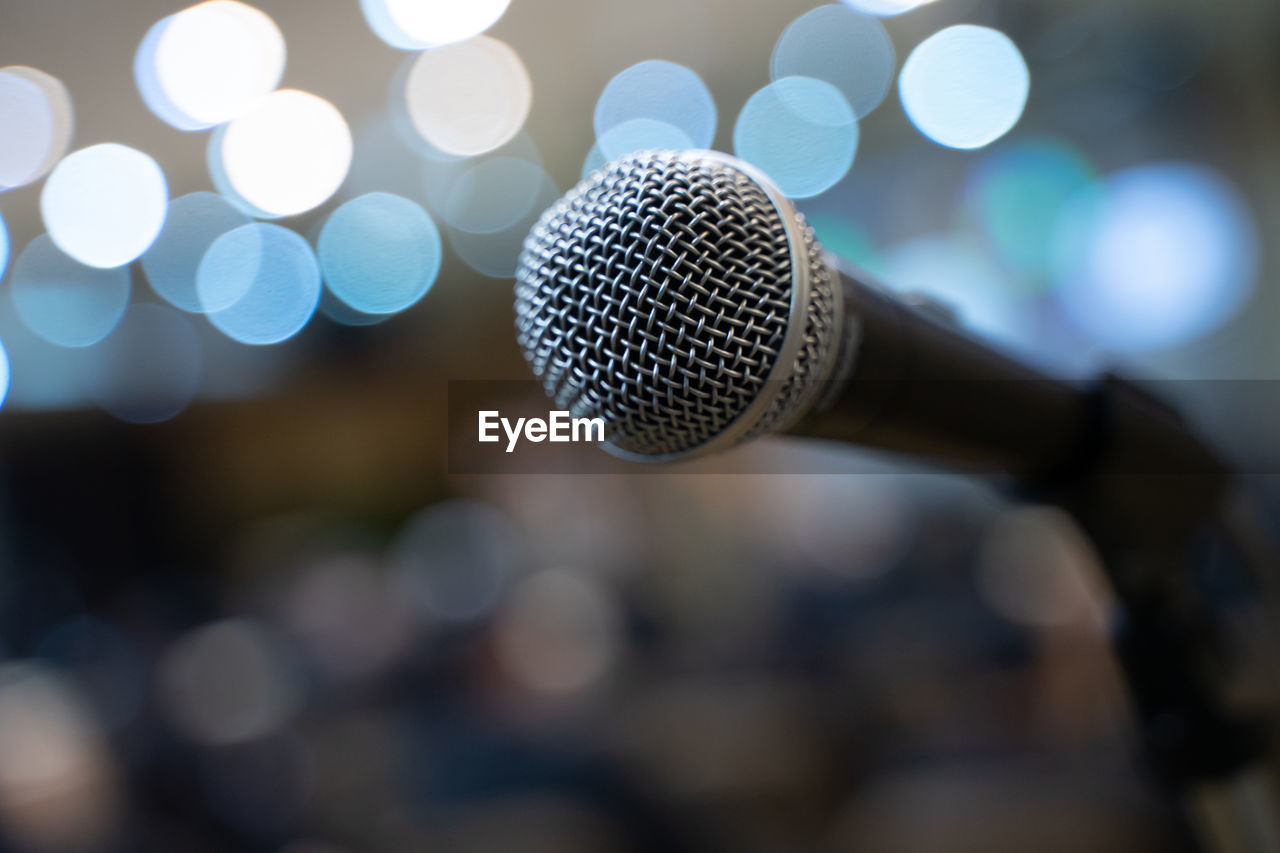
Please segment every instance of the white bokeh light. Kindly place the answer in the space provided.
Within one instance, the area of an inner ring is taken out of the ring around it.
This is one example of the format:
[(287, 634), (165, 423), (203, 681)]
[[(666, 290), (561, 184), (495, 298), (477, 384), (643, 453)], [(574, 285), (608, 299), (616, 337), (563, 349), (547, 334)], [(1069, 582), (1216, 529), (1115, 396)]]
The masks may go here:
[(1016, 125), (1024, 110), (1030, 89), (1030, 74), (1020, 51), (1008, 37), (997, 30), (973, 25), (958, 25), (944, 29), (922, 42), (908, 57), (900, 76), (900, 96), (907, 115), (920, 132), (939, 144), (956, 149), (975, 149), (989, 144), (1004, 135)]
[(0, 191), (30, 183), (45, 175), (62, 156), (70, 143), (73, 127), (72, 105), (66, 88), (59, 80), (37, 69), (24, 66), (10, 66), (0, 70)]
[(903, 14), (921, 6), (927, 5), (935, 0), (841, 0), (844, 4), (861, 13), (883, 17), (889, 17)]
[(184, 130), (204, 129), (233, 119), (276, 87), (284, 71), (286, 54), (283, 36), (271, 18), (256, 8), (231, 0), (209, 0), (167, 17), (153, 26), (140, 45), (134, 64), (136, 81), (146, 105), (165, 122)]
[(66, 254), (88, 266), (103, 268), (120, 266), (138, 258), (158, 236), (165, 220), (168, 203), (168, 186), (163, 172), (151, 157), (135, 149), (115, 143), (105, 143), (78, 150), (61, 161), (46, 181), (40, 200), (42, 217), (52, 240)]
[(504, 42), (484, 35), (470, 40), (423, 53), (416, 59), (407, 76), (404, 95), (408, 116), (413, 128), (429, 143), (444, 153), (459, 156), (472, 156), (494, 150), (513, 138), (523, 125), (531, 106), (532, 88), (528, 72), (516, 52)]
[(393, 47), (408, 50), (419, 50), (459, 42), (480, 34), (497, 22), (510, 4), (510, 0), (361, 0), (361, 5), (370, 26), (378, 37)]
[(211, 141), (210, 160), (215, 182), (223, 193), (248, 205), (257, 215), (286, 216), (302, 213), (322, 204), (341, 186), (352, 161), (353, 143), (349, 126), (337, 108), (323, 98), (298, 90), (278, 90), (257, 102), (250, 110), (217, 132)]

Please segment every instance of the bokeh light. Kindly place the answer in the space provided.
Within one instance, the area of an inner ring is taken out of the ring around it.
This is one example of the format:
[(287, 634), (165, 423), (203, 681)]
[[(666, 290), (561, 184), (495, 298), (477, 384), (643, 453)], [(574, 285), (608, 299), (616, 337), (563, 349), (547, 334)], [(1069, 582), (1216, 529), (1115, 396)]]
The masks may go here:
[(852, 109), (839, 90), (827, 82), (805, 77), (785, 77), (770, 84), (752, 95), (741, 111), (734, 129), (734, 147), (736, 155), (762, 169), (791, 198), (802, 198), (819, 194), (837, 183), (851, 168), (858, 141), (858, 125)]
[(153, 243), (163, 226), (168, 204), (168, 186), (163, 172), (151, 157), (130, 147), (113, 143), (103, 143), (74, 152), (61, 161), (47, 179), (40, 198), (41, 213), (50, 237), (67, 254), (86, 265), (105, 268), (115, 267), (134, 261)]
[(444, 153), (457, 156), (471, 156), (491, 151), (512, 139), (523, 125), (531, 107), (532, 87), (528, 72), (516, 52), (506, 43), (487, 36), (478, 36), (466, 41), (424, 52), (414, 61), (405, 78), (404, 102), (411, 125), (423, 139)]
[(218, 194), (207, 192), (194, 192), (175, 199), (170, 203), (168, 216), (159, 237), (141, 259), (142, 267), (151, 286), (157, 294), (176, 307), (192, 313), (202, 311), (196, 287), (196, 274), (201, 260), (212, 242), (226, 232), (251, 222), (250, 217)]
[(19, 318), (28, 329), (48, 342), (65, 347), (82, 347), (94, 344), (106, 337), (118, 324), (128, 304), (131, 288), (129, 267), (100, 268), (87, 266), (66, 255), (48, 235), (41, 235), (31, 242), (16, 259), (11, 277), (10, 295)]
[(638, 118), (628, 120), (614, 126), (599, 136), (584, 164), (583, 173), (584, 177), (607, 163), (634, 152), (658, 149), (679, 151), (698, 147), (690, 136), (680, 127), (653, 118)]
[(22, 850), (43, 851), (89, 850), (105, 844), (120, 818), (119, 774), (92, 708), (77, 691), (73, 683), (50, 667), (28, 662), (9, 662), (0, 667), (0, 822), (4, 823), (6, 840)]
[(469, 622), (489, 612), (496, 605), (500, 593), (522, 568), (524, 549), (522, 538), (510, 520), (498, 510), (485, 504), (468, 501), (454, 501), (435, 505), (414, 516), (399, 533), (390, 553), (390, 561), (402, 587), (430, 617), (453, 623)]
[(883, 25), (875, 18), (857, 13), (842, 5), (832, 4), (815, 8), (798, 18), (788, 26), (776, 44), (772, 56), (771, 71), (774, 81), (789, 76), (803, 76), (827, 81), (839, 89), (858, 118), (865, 117), (882, 102), (892, 84), (896, 63), (893, 43)]
[(452, 226), (460, 230), (475, 233), (494, 233), (510, 226), (529, 212), (547, 175), (539, 163), (520, 158), (500, 156), (488, 158), (469, 163), (454, 182), (444, 203), (443, 217)]
[(879, 251), (866, 231), (847, 216), (823, 211), (804, 211), (806, 220), (814, 230), (816, 238), (824, 248), (876, 276), (883, 276), (883, 262)]
[(63, 411), (91, 405), (82, 380), (86, 363), (91, 358), (92, 348), (68, 348), (56, 345), (35, 334), (18, 315), (13, 300), (6, 296), (0, 299), (0, 335), (10, 368), (8, 394), (4, 405), (15, 411)]
[(180, 130), (201, 130), (229, 121), (277, 87), (285, 67), (286, 51), (283, 37), (271, 18), (258, 9), (233, 0), (208, 0), (160, 20), (148, 32), (135, 55), (134, 70), (136, 82), (145, 104), (161, 119)]
[(510, 4), (510, 0), (401, 0), (360, 0), (367, 21), (375, 34), (390, 46), (405, 50), (422, 50), (462, 41), (482, 33), (498, 21)]
[(496, 649), (500, 663), (512, 679), (525, 688), (538, 693), (561, 695), (582, 691), (599, 682), (608, 672), (618, 656), (620, 617), (608, 592), (597, 580), (583, 573), (564, 570), (549, 570), (539, 572), (523, 580), (512, 589), (498, 617), (496, 627)]
[(912, 239), (889, 248), (884, 254), (883, 271), (886, 284), (899, 293), (919, 294), (938, 301), (942, 307), (953, 313), (959, 325), (1007, 344), (1025, 346), (1035, 339), (1034, 329), (1016, 290), (998, 268), (971, 242), (952, 235), (936, 235)]
[(258, 101), (246, 112), (220, 129), (210, 138), (209, 159), (211, 174), (219, 191), (254, 215), (273, 217), (296, 215), (322, 204), (340, 187), (350, 167), (353, 153), (352, 133), (341, 113), (327, 100), (303, 91), (287, 89), (276, 91)]
[(900, 96), (907, 115), (921, 133), (941, 145), (962, 149), (980, 148), (996, 140), (1013, 128), (1023, 114), (1030, 88), (1030, 74), (1022, 55), (1010, 39), (998, 30), (972, 25), (957, 25), (945, 29), (924, 40), (908, 57), (900, 75)]
[(266, 736), (281, 727), (293, 713), (299, 698), (290, 663), (279, 640), (264, 626), (248, 620), (230, 619), (207, 625), (180, 638), (160, 661), (157, 675), (164, 712), (175, 728), (196, 742), (217, 745), (231, 744)]
[(0, 345), (0, 408), (7, 399), (10, 386), (11, 374), (11, 365), (7, 351), (1, 342)]
[(1109, 176), (1099, 187), (1079, 193), (1062, 216), (1053, 241), (1059, 300), (1071, 322), (1098, 344), (1115, 351), (1141, 351), (1182, 344), (1219, 326), (1239, 310), (1252, 290), (1257, 270), (1258, 234), (1250, 210), (1233, 185), (1226, 178), (1204, 167), (1181, 163), (1161, 163), (1135, 167)]
[(198, 391), (202, 369), (202, 356), (200, 342), (191, 320), (174, 308), (160, 304), (136, 303), (130, 307), (122, 321), (110, 335), (92, 348), (87, 380), (89, 393), (102, 408), (121, 420), (132, 423), (155, 423), (171, 419), (189, 404)]
[(317, 248), (320, 269), (325, 283), (334, 294), (350, 307), (367, 314), (389, 314), (404, 310), (422, 298), (437, 278), (442, 260), (442, 244), (439, 232), (428, 214), (416, 203), (397, 195), (379, 192), (364, 195), (346, 202), (331, 214), (320, 232)]
[(864, 14), (884, 17), (897, 16), (934, 1), (935, 0), (841, 0), (849, 7)]
[(202, 307), (215, 327), (228, 336), (242, 343), (257, 345), (274, 344), (292, 337), (304, 327), (315, 312), (320, 294), (321, 282), (318, 261), (306, 240), (293, 231), (272, 224), (252, 223), (227, 232), (213, 242), (200, 263), (197, 273), (197, 291)]
[[(649, 60), (632, 66), (618, 73), (606, 85), (597, 103), (594, 114), (594, 128), (597, 138), (602, 138), (619, 125), (641, 119), (657, 122), (677, 128), (690, 140), (686, 148), (709, 148), (714, 137), (717, 121), (717, 111), (712, 95), (697, 73), (679, 64), (661, 60)], [(615, 152), (602, 145), (606, 157), (613, 159), (628, 151)]]
[(1095, 179), (1095, 170), (1084, 155), (1066, 143), (1050, 140), (1028, 140), (1003, 146), (981, 161), (969, 176), (965, 192), (966, 210), (992, 251), (1011, 272), (1037, 287), (1047, 285), (1051, 268), (1053, 233), (1059, 217), (1071, 198)]
[(471, 267), (482, 274), (492, 278), (507, 279), (514, 276), (520, 251), (529, 232), (544, 210), (552, 205), (561, 195), (561, 190), (545, 174), (540, 187), (527, 213), (507, 227), (497, 231), (485, 233), (468, 232), (450, 226), (446, 229), (450, 245), (458, 256)]
[(0, 213), (0, 280), (3, 280), (7, 267), (10, 251), (10, 240), (6, 224), (3, 215)]
[(61, 81), (40, 70), (24, 66), (11, 66), (0, 69), (0, 151), (0, 191), (30, 183), (45, 175), (65, 153), (70, 143), (74, 122), (70, 96)]

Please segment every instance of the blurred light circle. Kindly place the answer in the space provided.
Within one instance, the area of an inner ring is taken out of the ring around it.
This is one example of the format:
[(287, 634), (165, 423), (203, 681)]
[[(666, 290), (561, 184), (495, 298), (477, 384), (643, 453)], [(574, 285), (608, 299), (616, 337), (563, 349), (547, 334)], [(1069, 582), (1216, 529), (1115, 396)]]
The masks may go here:
[(841, 0), (844, 4), (861, 13), (883, 17), (897, 16), (934, 1), (932, 0)]
[(826, 82), (806, 77), (786, 77), (772, 83), (752, 95), (741, 111), (734, 129), (734, 147), (736, 155), (762, 169), (790, 198), (802, 198), (817, 195), (837, 183), (851, 168), (858, 141), (858, 125), (853, 111), (838, 89)]
[(452, 186), (445, 203), (444, 217), (448, 223), (459, 230), (475, 233), (493, 233), (508, 227), (529, 212), (545, 179), (545, 172), (539, 163), (512, 157), (493, 157), (474, 162), (464, 169)]
[(91, 404), (84, 391), (82, 376), (85, 364), (91, 358), (92, 348), (65, 348), (54, 344), (34, 334), (19, 317), (11, 298), (0, 298), (0, 334), (10, 367), (8, 393), (4, 404), (12, 410), (43, 411), (63, 411)]
[(1165, 163), (1135, 167), (1110, 176), (1095, 190), (1085, 190), (1070, 203), (1056, 230), (1054, 251), (1059, 300), (1072, 323), (1101, 346), (1120, 351), (1138, 351), (1178, 345), (1213, 330), (1239, 310), (1253, 289), (1258, 263), (1258, 233), (1250, 210), (1233, 185), (1215, 171), (1189, 164)]
[(0, 280), (2, 280), (6, 271), (10, 252), (10, 240), (7, 228), (2, 214), (0, 214)]
[(129, 267), (102, 268), (86, 266), (69, 257), (55, 245), (49, 235), (41, 235), (31, 242), (17, 258), (11, 275), (10, 292), (16, 312), (24, 325), (40, 338), (63, 347), (85, 347), (101, 341), (116, 327), (124, 313), (129, 300), (131, 285)]
[(961, 149), (979, 148), (996, 140), (1013, 128), (1023, 114), (1030, 88), (1030, 75), (1024, 59), (1015, 44), (1005, 34), (993, 29), (972, 25), (957, 25), (945, 29), (924, 40), (908, 57), (900, 76), (900, 95), (907, 115), (920, 132), (941, 145)]
[(148, 31), (134, 59), (135, 79), (145, 104), (161, 119), (180, 130), (202, 130), (236, 118), (255, 101), (273, 91), (283, 75), (286, 55), (284, 39), (272, 19), (260, 10), (234, 0), (208, 0), (162, 19)]
[(491, 151), (513, 138), (523, 125), (531, 106), (532, 90), (528, 72), (516, 52), (506, 43), (487, 36), (478, 36), (469, 40), (424, 52), (415, 60), (408, 73), (404, 93), (407, 112), (413, 127), (429, 143), (448, 155), (471, 156)]
[(197, 270), (197, 291), (201, 305), (212, 324), (229, 337), (246, 344), (261, 345), (277, 343), (293, 336), (305, 326), (315, 312), (320, 297), (321, 281), (318, 263), (307, 241), (294, 232), (273, 224), (253, 223), (232, 230), (216, 239), (205, 254)]
[(0, 343), (0, 405), (2, 407), (7, 398), (10, 386), (11, 372), (11, 366), (7, 351), (2, 343)]
[(162, 228), (168, 207), (168, 186), (163, 172), (151, 157), (132, 148), (114, 143), (104, 143), (79, 150), (65, 157), (51, 173), (43, 188), (40, 201), (42, 217), (51, 238), (64, 252), (86, 265), (105, 268), (115, 267), (134, 261), (153, 243)]
[(523, 686), (538, 693), (566, 694), (585, 690), (605, 676), (618, 655), (618, 632), (620, 619), (613, 601), (599, 582), (579, 573), (563, 570), (548, 570), (532, 575), (513, 588), (496, 621), (496, 646), (499, 659), (511, 678)]
[(70, 143), (74, 122), (70, 96), (61, 81), (37, 69), (24, 66), (0, 67), (0, 143), (0, 191), (30, 183), (47, 173), (63, 155)]
[(361, 5), (369, 25), (378, 37), (391, 46), (405, 50), (422, 50), (462, 41), (478, 35), (490, 28), (506, 12), (511, 0), (405, 0), (361, 0)]
[(94, 348), (87, 379), (90, 393), (102, 408), (121, 420), (132, 423), (155, 423), (170, 419), (183, 410), (196, 395), (201, 377), (202, 359), (200, 341), (190, 320), (176, 309), (159, 304), (137, 303), (130, 308), (117, 328)]
[(515, 275), (518, 258), (526, 237), (544, 210), (554, 204), (562, 193), (545, 173), (541, 185), (534, 202), (525, 215), (507, 227), (490, 233), (473, 233), (451, 227), (447, 228), (449, 244), (460, 258), (473, 269), (490, 278), (507, 279)]
[(892, 83), (896, 62), (892, 40), (879, 20), (852, 11), (844, 5), (834, 4), (816, 8), (793, 21), (785, 30), (775, 46), (771, 63), (772, 78), (776, 80), (790, 76), (801, 76), (824, 80), (839, 88), (858, 119), (866, 116), (882, 102)]
[(251, 212), (273, 217), (301, 214), (323, 203), (340, 187), (351, 165), (353, 146), (351, 132), (341, 113), (327, 100), (303, 91), (287, 89), (274, 91), (214, 134), (210, 141), (210, 161), (215, 183), (221, 192), (248, 205)]
[(284, 725), (295, 709), (298, 699), (294, 676), (278, 640), (259, 625), (248, 620), (236, 619), (216, 622), (193, 631), (177, 641), (160, 661), (157, 673), (163, 709), (174, 727), (193, 740), (218, 746), (266, 736)]
[[(649, 60), (632, 66), (615, 75), (606, 85), (597, 103), (594, 114), (594, 127), (597, 138), (602, 137), (619, 125), (638, 119), (656, 121), (679, 129), (691, 141), (685, 148), (706, 148), (710, 146), (716, 130), (717, 114), (714, 99), (702, 79), (691, 69), (675, 63), (659, 60)], [(612, 159), (619, 155), (606, 151), (606, 156)]]
[[(637, 118), (628, 120), (614, 126), (599, 136), (593, 150), (601, 159), (599, 166), (634, 152), (655, 149), (684, 150), (699, 147), (683, 128), (652, 118)], [(590, 157), (587, 165), (591, 166), (593, 161)]]
[(1009, 284), (1005, 276), (973, 244), (948, 234), (916, 238), (889, 248), (884, 254), (883, 271), (885, 282), (898, 293), (919, 294), (938, 301), (944, 308), (954, 312), (961, 325), (1005, 343), (1024, 345), (1035, 336), (1018, 294)]
[(431, 615), (448, 622), (469, 622), (489, 612), (496, 604), (500, 593), (523, 565), (525, 557), (522, 537), (507, 516), (491, 506), (471, 501), (455, 501), (435, 505), (414, 516), (398, 534), (391, 553), (391, 562), (404, 589)]
[(428, 214), (416, 203), (397, 195), (378, 192), (364, 195), (344, 203), (329, 216), (319, 236), (317, 251), (321, 273), (329, 289), (348, 306), (367, 314), (389, 314), (404, 310), (422, 298), (435, 281), (441, 265), (442, 245), (440, 234)]
[(1005, 266), (1018, 275), (1043, 282), (1051, 270), (1053, 231), (1060, 215), (1072, 197), (1095, 180), (1094, 170), (1083, 154), (1065, 143), (1047, 140), (1017, 142), (993, 152), (976, 167), (969, 177), (966, 189), (966, 206), (989, 245)]
[(201, 260), (212, 242), (224, 233), (251, 222), (251, 218), (218, 194), (207, 192), (194, 192), (175, 199), (170, 203), (168, 216), (159, 237), (141, 259), (142, 266), (149, 282), (157, 294), (176, 307), (193, 313), (202, 311), (196, 285), (197, 271)]

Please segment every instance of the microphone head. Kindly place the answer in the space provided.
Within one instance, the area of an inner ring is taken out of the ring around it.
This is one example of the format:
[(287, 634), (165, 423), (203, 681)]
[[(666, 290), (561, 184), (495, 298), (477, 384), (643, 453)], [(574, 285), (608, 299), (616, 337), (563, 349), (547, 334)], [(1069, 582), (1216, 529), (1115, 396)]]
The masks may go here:
[(843, 316), (840, 287), (810, 229), (773, 183), (752, 167), (727, 155), (706, 151), (652, 151), (629, 155), (596, 171), (545, 212), (524, 242), (515, 279), (516, 342), (556, 405), (576, 417), (604, 418), (607, 450), (635, 461), (666, 461), (725, 449), (762, 433), (784, 429), (811, 407), (818, 385), (833, 372)]

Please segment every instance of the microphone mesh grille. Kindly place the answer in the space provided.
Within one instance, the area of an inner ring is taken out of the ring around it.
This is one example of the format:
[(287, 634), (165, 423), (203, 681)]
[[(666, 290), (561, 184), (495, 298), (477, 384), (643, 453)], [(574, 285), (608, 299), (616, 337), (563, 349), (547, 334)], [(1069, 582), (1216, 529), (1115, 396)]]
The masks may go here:
[[(718, 160), (668, 152), (646, 152), (618, 160), (582, 183), (546, 212), (525, 241), (515, 285), (517, 342), (556, 405), (578, 417), (603, 417), (608, 441), (624, 451), (655, 456), (688, 451), (712, 439), (743, 413), (763, 390), (780, 352), (791, 314), (792, 269), (787, 233), (776, 208), (753, 178)], [(830, 281), (817, 283), (830, 312)], [(802, 346), (802, 359), (813, 355), (814, 339)], [(767, 420), (782, 414), (776, 405)]]

